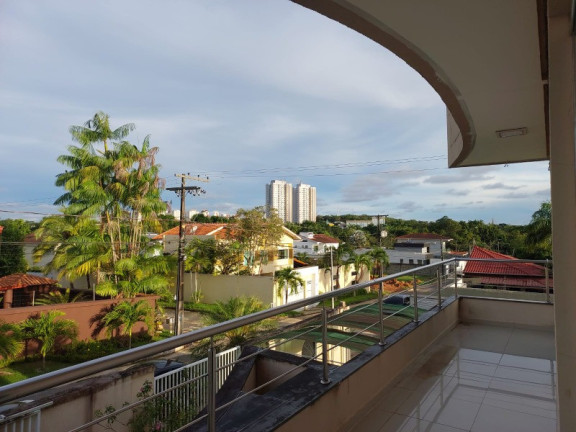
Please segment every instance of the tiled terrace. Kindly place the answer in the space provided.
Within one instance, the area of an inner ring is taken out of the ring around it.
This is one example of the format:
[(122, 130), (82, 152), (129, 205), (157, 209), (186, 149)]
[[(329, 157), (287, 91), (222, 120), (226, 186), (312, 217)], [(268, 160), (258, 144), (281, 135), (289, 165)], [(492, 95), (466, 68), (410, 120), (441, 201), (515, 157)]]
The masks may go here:
[(424, 354), (372, 402), (367, 409), (357, 415), (347, 428), (349, 432), (551, 432), (556, 431), (556, 406), (554, 336), (552, 331), (481, 324), (460, 324)]

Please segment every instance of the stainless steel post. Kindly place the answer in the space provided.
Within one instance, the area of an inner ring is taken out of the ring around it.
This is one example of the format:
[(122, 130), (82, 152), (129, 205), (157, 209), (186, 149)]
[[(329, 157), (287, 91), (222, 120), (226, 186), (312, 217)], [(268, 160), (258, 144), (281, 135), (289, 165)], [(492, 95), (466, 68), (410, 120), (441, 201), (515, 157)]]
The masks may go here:
[(327, 329), (328, 323), (327, 312), (325, 306), (323, 306), (322, 311), (322, 352), (323, 372), (323, 376), (321, 380), (321, 384), (330, 384), (331, 380), (328, 375), (328, 358), (327, 335)]
[(550, 291), (549, 280), (549, 272), (548, 259), (546, 260), (545, 269), (545, 283), (546, 301), (547, 303), (551, 303)]
[(418, 301), (417, 284), (417, 280), (416, 275), (413, 275), (413, 285), (414, 305), (414, 322), (417, 323), (419, 322), (418, 309)]
[(212, 336), (210, 339), (210, 345), (208, 350), (207, 363), (207, 408), (208, 432), (216, 432), (216, 402), (215, 398), (216, 394), (216, 358)]
[(384, 345), (385, 345), (384, 325), (383, 308), (383, 283), (382, 280), (379, 284), (378, 296), (379, 312), (379, 328), (380, 338), (379, 345), (383, 346)]
[(458, 290), (457, 292), (458, 284), (458, 279), (457, 270), (458, 262), (456, 261), (454, 261), (454, 294), (455, 298), (458, 298)]
[(438, 309), (441, 310), (442, 306), (442, 297), (441, 293), (442, 281), (441, 282), (442, 273), (439, 267), (436, 272), (437, 276), (437, 284), (438, 304)]

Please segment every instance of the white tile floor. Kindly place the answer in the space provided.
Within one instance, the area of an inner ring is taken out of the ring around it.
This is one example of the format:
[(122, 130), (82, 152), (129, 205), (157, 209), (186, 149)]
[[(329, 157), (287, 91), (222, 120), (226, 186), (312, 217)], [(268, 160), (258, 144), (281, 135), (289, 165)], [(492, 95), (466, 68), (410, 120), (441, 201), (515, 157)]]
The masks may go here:
[(556, 415), (554, 337), (552, 332), (528, 329), (475, 324), (461, 324), (424, 355), (373, 402), (371, 411), (348, 431), (361, 432), (556, 432)]

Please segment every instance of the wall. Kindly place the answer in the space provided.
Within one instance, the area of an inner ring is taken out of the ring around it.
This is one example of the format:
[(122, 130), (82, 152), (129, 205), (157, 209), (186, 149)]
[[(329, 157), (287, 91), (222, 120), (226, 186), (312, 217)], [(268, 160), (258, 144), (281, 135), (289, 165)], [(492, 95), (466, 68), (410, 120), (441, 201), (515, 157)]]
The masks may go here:
[[(53, 310), (59, 310), (66, 314), (60, 318), (74, 320), (78, 325), (78, 340), (93, 339), (93, 332), (96, 327), (96, 323), (91, 322), (98, 315), (105, 311), (113, 305), (120, 301), (117, 299), (102, 300), (78, 302), (62, 304), (37, 306), (22, 307), (7, 309), (0, 309), (0, 320), (9, 323), (19, 323), (36, 314)], [(158, 296), (147, 296), (145, 297), (137, 297), (134, 302), (144, 298), (154, 309)], [(144, 323), (137, 323), (133, 329), (133, 334), (146, 331), (147, 327)], [(98, 339), (107, 339), (106, 331), (102, 331), (95, 337)]]
[[(280, 432), (307, 430), (338, 431), (355, 415), (362, 410), (370, 408), (369, 402), (391, 383), (410, 363), (417, 360), (420, 353), (428, 347), (438, 338), (456, 326), (458, 322), (458, 302), (453, 302), (440, 313), (434, 316), (380, 353), (376, 355), (368, 361), (358, 357), (357, 362), (366, 362), (356, 369), (354, 365), (350, 364), (350, 370), (355, 369), (353, 373), (345, 372), (344, 368), (336, 369), (332, 376), (337, 383), (322, 396), (276, 429)], [(338, 377), (339, 371), (346, 376)], [(350, 363), (355, 363), (354, 358)]]
[(266, 305), (271, 305), (274, 301), (273, 276), (259, 276), (217, 275), (213, 275), (189, 273), (185, 273), (184, 278), (184, 301), (190, 301), (194, 292), (199, 289), (203, 295), (202, 301), (206, 303), (213, 303), (217, 301), (225, 301), (232, 297), (243, 296), (253, 296), (258, 298)]
[[(146, 380), (153, 382), (153, 367), (140, 367), (129, 373), (113, 372), (93, 378), (84, 380), (29, 396), (37, 402), (53, 401), (53, 405), (42, 410), (41, 415), (41, 431), (48, 431), (55, 430), (55, 424), (59, 430), (69, 430), (82, 425), (92, 420), (96, 410), (105, 411), (106, 407), (111, 406), (121, 408), (125, 402), (137, 402), (137, 395)], [(128, 431), (128, 427), (122, 424), (127, 422), (132, 414), (130, 409), (126, 414), (121, 414), (116, 422), (112, 426), (113, 430), (117, 432)], [(99, 431), (107, 428), (97, 426), (90, 430)], [(102, 425), (106, 426), (105, 420)]]

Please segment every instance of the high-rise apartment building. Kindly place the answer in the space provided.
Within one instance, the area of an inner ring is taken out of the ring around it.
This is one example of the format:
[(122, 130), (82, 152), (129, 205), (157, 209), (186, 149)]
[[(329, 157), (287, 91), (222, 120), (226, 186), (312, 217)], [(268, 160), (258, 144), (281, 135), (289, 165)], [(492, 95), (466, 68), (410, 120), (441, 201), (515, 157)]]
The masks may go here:
[(301, 223), (305, 221), (316, 221), (316, 188), (306, 184), (299, 183), (293, 190), (293, 222), (297, 223)]
[(285, 222), (292, 222), (293, 209), (292, 204), (292, 186), (291, 184), (281, 180), (274, 180), (266, 185), (266, 209), (267, 217), (270, 213), (270, 209), (276, 209), (279, 217)]
[(291, 184), (281, 180), (272, 180), (266, 187), (266, 202), (267, 216), (270, 208), (275, 208), (280, 218), (285, 222), (290, 222), (301, 223), (307, 220), (316, 221), (316, 188), (302, 183), (293, 188)]

